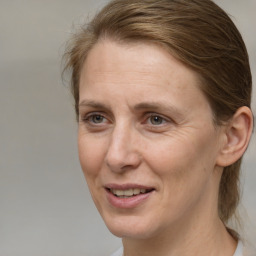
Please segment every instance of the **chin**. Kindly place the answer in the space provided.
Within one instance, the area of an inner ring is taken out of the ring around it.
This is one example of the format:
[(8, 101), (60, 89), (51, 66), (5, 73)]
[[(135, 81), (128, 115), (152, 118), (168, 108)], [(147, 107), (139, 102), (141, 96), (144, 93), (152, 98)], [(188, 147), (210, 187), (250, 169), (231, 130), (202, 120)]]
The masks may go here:
[(111, 233), (116, 236), (122, 238), (141, 239), (145, 239), (155, 236), (153, 235), (157, 233), (158, 228), (152, 225), (153, 222), (148, 220), (143, 217), (133, 216), (127, 217), (129, 216), (121, 216), (123, 217), (110, 218), (110, 220), (106, 219), (104, 219), (106, 225)]

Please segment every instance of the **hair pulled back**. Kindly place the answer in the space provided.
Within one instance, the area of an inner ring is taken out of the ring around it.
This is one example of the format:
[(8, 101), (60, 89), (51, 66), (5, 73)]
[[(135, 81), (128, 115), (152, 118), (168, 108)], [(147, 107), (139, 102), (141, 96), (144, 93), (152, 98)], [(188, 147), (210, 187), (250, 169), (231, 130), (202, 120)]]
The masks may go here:
[[(250, 107), (252, 84), (252, 80), (247, 51), (241, 35), (232, 21), (226, 13), (211, 0), (114, 0), (101, 10), (90, 23), (84, 26), (81, 31), (75, 34), (69, 44), (65, 55), (66, 59), (66, 65), (65, 70), (71, 70), (71, 90), (74, 96), (76, 113), (78, 117), (80, 71), (88, 53), (97, 42), (106, 38), (123, 43), (146, 41), (158, 44), (179, 60), (199, 74), (200, 82), (200, 88), (208, 99), (211, 106), (215, 125), (220, 125), (233, 116), (237, 109), (243, 106)], [(219, 216), (225, 224), (234, 214), (239, 201), (239, 178), (241, 159), (235, 163), (224, 168), (219, 189)]]

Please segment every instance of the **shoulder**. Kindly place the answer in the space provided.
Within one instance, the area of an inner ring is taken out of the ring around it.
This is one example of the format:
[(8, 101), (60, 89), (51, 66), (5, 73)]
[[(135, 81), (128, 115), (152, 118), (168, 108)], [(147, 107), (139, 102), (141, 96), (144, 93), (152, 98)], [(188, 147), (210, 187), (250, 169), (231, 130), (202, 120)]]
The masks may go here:
[[(256, 256), (256, 245), (251, 243), (247, 241), (246, 241), (243, 246), (243, 256)], [(236, 256), (235, 254), (234, 256)]]
[(253, 246), (251, 246), (246, 243), (245, 244), (240, 240), (239, 240), (236, 250), (233, 256), (256, 256), (256, 248)]
[(243, 245), (241, 241), (239, 239), (238, 244), (236, 250), (233, 256), (243, 256)]
[(123, 254), (123, 248), (122, 247), (120, 248), (115, 252), (111, 255), (109, 256), (122, 256)]
[[(240, 241), (239, 241), (235, 252), (233, 256), (243, 256), (243, 243)], [(122, 247), (120, 248), (115, 252), (110, 256), (122, 256), (123, 254), (123, 249)]]

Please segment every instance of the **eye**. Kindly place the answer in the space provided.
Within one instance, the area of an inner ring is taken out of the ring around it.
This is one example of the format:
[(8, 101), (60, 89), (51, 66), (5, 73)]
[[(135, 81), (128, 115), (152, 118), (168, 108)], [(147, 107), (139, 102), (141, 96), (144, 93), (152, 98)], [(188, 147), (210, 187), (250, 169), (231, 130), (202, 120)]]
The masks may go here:
[(147, 123), (151, 125), (158, 126), (165, 124), (167, 122), (166, 119), (165, 119), (159, 115), (155, 114), (151, 114), (149, 118), (147, 119)]
[(107, 122), (107, 120), (103, 115), (95, 113), (95, 114), (92, 113), (86, 116), (82, 119), (83, 121), (84, 122), (89, 124), (94, 125), (102, 124)]
[(151, 115), (149, 118), (149, 122), (153, 125), (160, 125), (164, 123), (165, 121), (161, 116), (155, 115)]
[(101, 115), (96, 114), (91, 116), (87, 119), (93, 123), (97, 124), (102, 123), (105, 121), (105, 118)]

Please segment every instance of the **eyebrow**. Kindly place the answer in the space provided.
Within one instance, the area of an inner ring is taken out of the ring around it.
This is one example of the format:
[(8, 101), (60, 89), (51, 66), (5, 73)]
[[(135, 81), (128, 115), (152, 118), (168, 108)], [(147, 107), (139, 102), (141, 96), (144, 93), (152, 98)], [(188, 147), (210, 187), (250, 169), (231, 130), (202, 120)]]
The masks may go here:
[[(146, 110), (153, 111), (162, 111), (171, 113), (178, 117), (182, 117), (182, 114), (180, 110), (176, 107), (168, 103), (164, 102), (142, 102), (137, 104), (132, 108), (136, 111)], [(103, 103), (98, 102), (93, 100), (89, 100), (85, 99), (79, 103), (79, 108), (88, 107), (94, 108), (96, 109), (100, 109), (104, 111), (111, 111), (111, 107)]]
[(134, 108), (136, 110), (142, 110), (146, 109), (153, 110), (163, 110), (169, 112), (174, 112), (178, 114), (180, 113), (180, 110), (176, 107), (170, 104), (163, 102), (164, 103), (154, 102), (141, 102), (143, 103), (136, 104)]
[(100, 109), (104, 110), (108, 110), (109, 108), (108, 106), (102, 103), (97, 102), (93, 100), (84, 100), (79, 103), (79, 108), (84, 107), (88, 107)]

